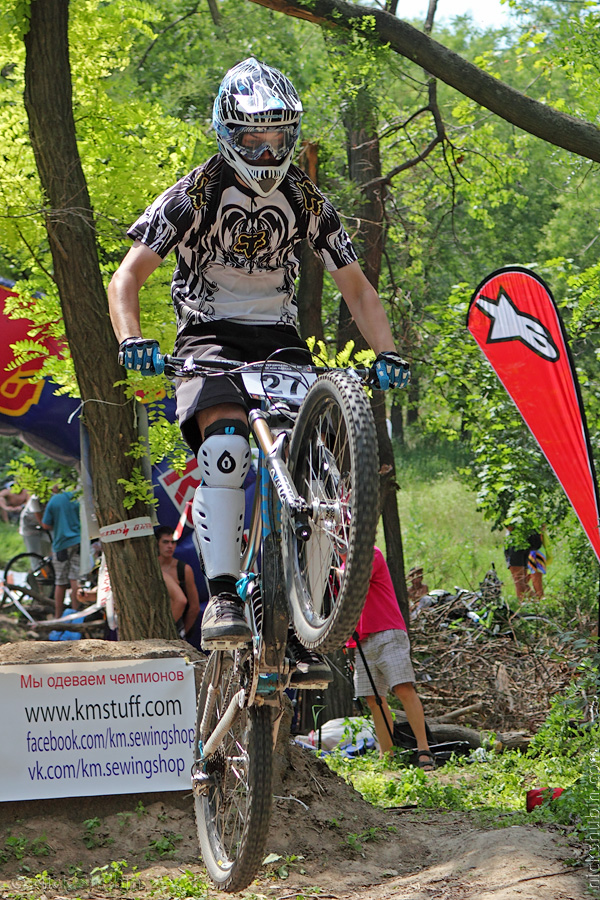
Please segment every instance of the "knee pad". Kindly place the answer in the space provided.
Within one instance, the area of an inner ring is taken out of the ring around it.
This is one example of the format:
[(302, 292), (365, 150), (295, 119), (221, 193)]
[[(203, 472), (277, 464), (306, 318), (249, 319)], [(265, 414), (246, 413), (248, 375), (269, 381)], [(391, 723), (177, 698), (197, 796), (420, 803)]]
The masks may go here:
[(201, 554), (205, 573), (209, 580), (228, 575), (238, 580), (240, 572), (241, 546), (244, 524), (245, 502), (245, 492), (242, 488), (212, 487), (203, 484), (196, 488), (192, 508), (192, 515), (197, 543)]
[(228, 575), (238, 578), (240, 569), (241, 545), (244, 524), (245, 496), (243, 485), (251, 460), (247, 425), (236, 420), (221, 420), (216, 422), (205, 431), (205, 439), (198, 453), (198, 461), (203, 480), (196, 490), (192, 507), (192, 514), (196, 536), (208, 580)]
[(220, 419), (206, 429), (204, 440), (197, 454), (198, 463), (203, 483), (209, 487), (241, 488), (249, 469), (251, 458), (247, 424), (236, 419)]

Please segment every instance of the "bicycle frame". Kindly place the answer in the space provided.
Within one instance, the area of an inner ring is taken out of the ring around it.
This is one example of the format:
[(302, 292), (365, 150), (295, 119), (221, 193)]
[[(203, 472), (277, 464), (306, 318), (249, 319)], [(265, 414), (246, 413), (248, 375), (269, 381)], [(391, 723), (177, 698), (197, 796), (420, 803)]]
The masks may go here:
[[(279, 502), (303, 520), (299, 527), (303, 534), (310, 535), (307, 519), (309, 510), (295, 489), (284, 460), (287, 437), (285, 431), (274, 436), (268, 423), (268, 413), (264, 410), (250, 410), (249, 421), (259, 452), (256, 482), (247, 545), (242, 556), (238, 590), (248, 605), (250, 624), (253, 635), (254, 677), (248, 691), (240, 690), (232, 697), (217, 726), (202, 749), (202, 760), (206, 761), (218, 748), (236, 716), (244, 706), (265, 704), (275, 707), (279, 713), (275, 719), (273, 733), (273, 747), (276, 743), (279, 724), (283, 710), (282, 696), (290, 681), (291, 671), (284, 654), (287, 636), (289, 614), (286, 601), (278, 603), (277, 586), (270, 583), (265, 571), (265, 543), (277, 531), (266, 496), (269, 480), (275, 488)], [(215, 693), (213, 687), (209, 692), (203, 717), (202, 730), (211, 716)], [(261, 608), (260, 624), (257, 619), (255, 590), (259, 592)], [(262, 548), (263, 571), (258, 574), (258, 563)], [(192, 781), (202, 781), (201, 773), (197, 773)], [(215, 671), (215, 683), (220, 678), (218, 666)]]
[[(239, 694), (232, 697), (207, 747), (203, 747), (203, 757), (219, 745), (217, 734), (223, 737), (237, 711), (244, 706), (268, 704), (283, 709), (281, 697), (290, 680), (290, 669), (285, 654), (289, 621), (289, 611), (279, 541), (281, 529), (274, 517), (285, 516), (299, 544), (310, 540), (313, 533), (311, 525), (324, 519), (334, 527), (342, 519), (338, 501), (313, 498), (310, 503), (300, 495), (294, 484), (286, 462), (289, 433), (284, 427), (276, 434), (269, 424), (269, 416), (287, 415), (292, 423), (310, 385), (327, 369), (313, 366), (298, 366), (286, 363), (233, 363), (223, 360), (183, 359), (165, 355), (165, 374), (179, 378), (214, 377), (236, 373), (240, 375), (250, 396), (260, 401), (260, 408), (251, 409), (248, 417), (250, 428), (259, 451), (257, 479), (247, 544), (241, 560), (241, 575), (237, 585), (239, 594), (246, 603), (250, 627), (253, 633), (252, 648), (253, 659), (251, 683), (241, 704)], [(349, 373), (362, 384), (367, 383), (368, 371), (349, 369)], [(207, 722), (212, 713), (210, 691), (203, 720)], [(274, 509), (271, 493), (275, 495), (278, 508)], [(218, 683), (219, 674), (215, 671), (214, 684)]]

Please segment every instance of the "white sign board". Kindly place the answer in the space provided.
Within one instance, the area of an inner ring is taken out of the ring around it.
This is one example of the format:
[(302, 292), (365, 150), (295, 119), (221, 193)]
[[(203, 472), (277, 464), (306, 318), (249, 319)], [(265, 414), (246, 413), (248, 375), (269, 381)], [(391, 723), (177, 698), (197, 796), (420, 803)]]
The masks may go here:
[(0, 801), (163, 791), (189, 790), (194, 739), (196, 699), (193, 666), (180, 657), (157, 660), (122, 660), (83, 663), (0, 666), (0, 720), (3, 724), (4, 737), (0, 744)]

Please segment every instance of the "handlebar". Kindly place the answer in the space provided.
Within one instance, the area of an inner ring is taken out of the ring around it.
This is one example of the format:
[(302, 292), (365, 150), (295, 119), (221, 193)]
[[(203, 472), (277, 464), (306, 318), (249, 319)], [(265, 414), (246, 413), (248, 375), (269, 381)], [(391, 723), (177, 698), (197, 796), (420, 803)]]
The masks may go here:
[(274, 359), (244, 363), (221, 359), (199, 359), (192, 356), (185, 358), (166, 354), (161, 358), (164, 365), (164, 374), (171, 377), (188, 378), (202, 376), (206, 377), (215, 376), (231, 373), (261, 372), (266, 374), (270, 372), (295, 372), (301, 375), (305, 373), (320, 375), (330, 371), (345, 371), (352, 374), (368, 387), (371, 383), (371, 374), (370, 369), (363, 367), (339, 367), (317, 366), (310, 364), (296, 364)]

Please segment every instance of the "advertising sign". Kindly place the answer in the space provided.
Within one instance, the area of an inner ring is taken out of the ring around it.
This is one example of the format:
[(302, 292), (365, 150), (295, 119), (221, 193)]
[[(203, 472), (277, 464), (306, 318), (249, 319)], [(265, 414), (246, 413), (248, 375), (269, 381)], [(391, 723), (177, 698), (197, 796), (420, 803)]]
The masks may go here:
[(498, 270), (483, 280), (472, 296), (467, 321), (467, 326), (521, 414), (567, 495), (599, 560), (600, 556), (600, 499), (583, 402), (563, 323), (549, 288), (538, 275), (522, 267), (513, 266)]
[(189, 789), (194, 740), (196, 699), (193, 666), (180, 657), (157, 660), (124, 660), (68, 664), (12, 665), (0, 666), (0, 717), (11, 736), (0, 743), (0, 797), (2, 801), (184, 790)]

